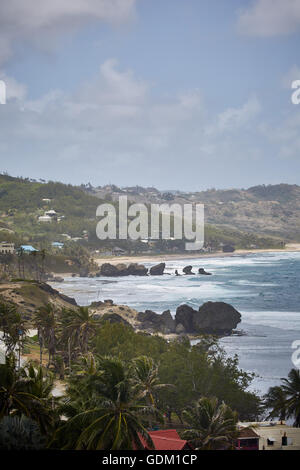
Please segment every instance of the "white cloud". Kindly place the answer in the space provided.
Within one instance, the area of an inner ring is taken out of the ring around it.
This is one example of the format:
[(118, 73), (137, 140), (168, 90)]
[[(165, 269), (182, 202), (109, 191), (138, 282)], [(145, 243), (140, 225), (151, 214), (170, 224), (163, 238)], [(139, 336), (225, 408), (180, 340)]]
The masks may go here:
[[(0, 147), (2, 155), (10, 154), (7, 170), (17, 174), (24, 173), (24, 169), (32, 176), (59, 179), (63, 178), (79, 182), (90, 180), (95, 184), (111, 181), (121, 185), (123, 181), (151, 184), (156, 182), (162, 187), (179, 186), (182, 178), (187, 182), (191, 175), (214, 173), (216, 164), (221, 161), (228, 166), (244, 159), (250, 160), (256, 158), (258, 143), (253, 147), (253, 132), (255, 133), (260, 105), (256, 97), (251, 97), (240, 107), (227, 109), (215, 116), (204, 107), (201, 91), (194, 89), (164, 98), (152, 94), (153, 84), (136, 77), (133, 71), (121, 69), (115, 60), (109, 59), (100, 66), (98, 75), (88, 83), (83, 84), (73, 95), (54, 90), (35, 100), (28, 101), (24, 95), (20, 102), (13, 101), (0, 108)], [(166, 180), (172, 176), (172, 181)]]
[(238, 28), (242, 35), (243, 34), (254, 36), (270, 36), (294, 33), (300, 30), (300, 0), (255, 0), (250, 7), (240, 12), (238, 23)]
[(24, 100), (27, 91), (25, 85), (18, 82), (12, 77), (7, 76), (7, 75), (4, 71), (0, 71), (0, 79), (4, 81), (6, 86), (6, 97), (7, 101), (12, 100), (10, 99)]
[(249, 123), (259, 114), (261, 110), (261, 106), (257, 98), (255, 96), (250, 98), (244, 105), (239, 108), (229, 108), (219, 114), (213, 125), (207, 126), (206, 130), (206, 134), (209, 135), (217, 133), (231, 132), (240, 130), (242, 128), (246, 128)]
[(118, 24), (122, 23), (134, 18), (136, 0), (26, 0), (9, 0), (8, 2), (0, 1), (0, 63), (3, 63), (12, 55), (15, 42), (24, 40), (29, 41), (39, 47), (49, 47), (56, 43), (58, 38), (63, 34), (71, 32), (85, 25), (89, 22), (95, 22), (100, 21)]

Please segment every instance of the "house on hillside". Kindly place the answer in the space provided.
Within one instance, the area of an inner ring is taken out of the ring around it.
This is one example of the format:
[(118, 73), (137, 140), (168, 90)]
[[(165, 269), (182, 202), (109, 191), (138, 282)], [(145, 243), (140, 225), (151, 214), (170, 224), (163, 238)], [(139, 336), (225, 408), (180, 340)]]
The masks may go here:
[(45, 215), (41, 216), (39, 216), (38, 219), (39, 222), (48, 223), (50, 222), (51, 223), (53, 219), (52, 218), (52, 217)]
[(32, 245), (21, 245), (18, 250), (18, 251), (22, 251), (21, 250), (25, 253), (29, 254), (34, 252), (38, 252), (37, 248), (36, 250)]
[(0, 254), (13, 254), (15, 251), (15, 247), (14, 243), (6, 242), (4, 241), (0, 243)]

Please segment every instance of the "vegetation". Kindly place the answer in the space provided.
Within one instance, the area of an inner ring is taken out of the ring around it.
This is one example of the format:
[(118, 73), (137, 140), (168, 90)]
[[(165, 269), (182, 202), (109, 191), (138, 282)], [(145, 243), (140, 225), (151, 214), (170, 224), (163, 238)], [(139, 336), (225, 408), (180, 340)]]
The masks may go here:
[(294, 427), (300, 427), (300, 371), (297, 369), (291, 369), (288, 375), (288, 378), (282, 378), (282, 386), (271, 387), (265, 397), (265, 405), (269, 412), (269, 417), (277, 417), (281, 420), (288, 418), (294, 418)]

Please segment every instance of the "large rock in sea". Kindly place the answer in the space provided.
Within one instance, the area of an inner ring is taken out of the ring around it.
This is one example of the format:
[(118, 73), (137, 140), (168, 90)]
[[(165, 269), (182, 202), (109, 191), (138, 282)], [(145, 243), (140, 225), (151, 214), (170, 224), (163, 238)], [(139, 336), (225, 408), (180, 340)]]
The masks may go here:
[(236, 328), (237, 324), (241, 321), (241, 315), (232, 305), (222, 302), (206, 302), (200, 307), (198, 311), (187, 305), (182, 305), (177, 308), (175, 319), (176, 325), (183, 325), (187, 333), (197, 333), (221, 335), (226, 335), (231, 334), (232, 330)]
[(122, 263), (116, 264), (118, 265), (113, 265), (109, 263), (105, 263), (101, 265), (101, 267), (99, 273), (100, 276), (113, 277), (117, 277), (130, 275), (134, 275), (143, 276), (147, 275), (148, 270), (144, 265), (140, 265), (136, 263), (131, 263), (127, 268), (127, 265)]
[(129, 275), (146, 276), (148, 272), (148, 270), (144, 265), (136, 263), (132, 263), (128, 266), (127, 270), (128, 274)]
[(199, 268), (198, 270), (198, 274), (205, 275), (211, 275), (211, 273), (205, 271), (204, 268)]
[(183, 268), (183, 270), (184, 274), (189, 275), (193, 275), (194, 273), (192, 272), (192, 268), (194, 268), (190, 265), (189, 265)]
[(140, 328), (144, 330), (157, 331), (166, 334), (175, 333), (175, 322), (171, 315), (170, 311), (168, 310), (164, 312), (160, 315), (150, 310), (146, 310), (145, 312), (139, 312), (137, 318), (140, 323)]
[(149, 272), (151, 276), (152, 275), (162, 275), (164, 274), (164, 270), (166, 265), (165, 263), (160, 263), (156, 265), (151, 267)]

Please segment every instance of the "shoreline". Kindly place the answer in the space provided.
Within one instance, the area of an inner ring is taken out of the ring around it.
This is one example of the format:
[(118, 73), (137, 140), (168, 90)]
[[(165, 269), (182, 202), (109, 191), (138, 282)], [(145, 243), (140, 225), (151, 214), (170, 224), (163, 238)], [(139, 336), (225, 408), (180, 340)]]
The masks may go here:
[(122, 263), (138, 263), (163, 262), (175, 260), (192, 259), (201, 259), (221, 257), (225, 257), (240, 256), (252, 254), (274, 253), (289, 252), (300, 252), (300, 243), (286, 244), (286, 247), (281, 249), (243, 249), (228, 253), (221, 252), (205, 253), (188, 253), (184, 254), (182, 253), (166, 254), (144, 255), (121, 256), (93, 257), (93, 261), (100, 267), (103, 263), (117, 264)]

